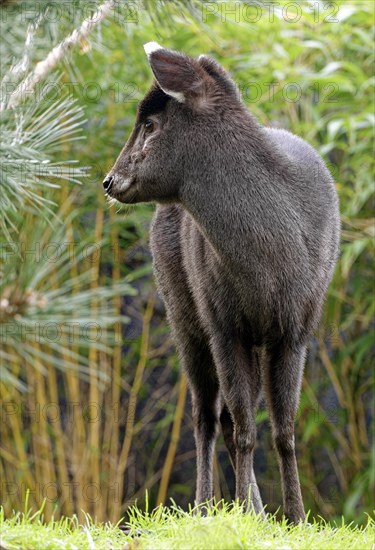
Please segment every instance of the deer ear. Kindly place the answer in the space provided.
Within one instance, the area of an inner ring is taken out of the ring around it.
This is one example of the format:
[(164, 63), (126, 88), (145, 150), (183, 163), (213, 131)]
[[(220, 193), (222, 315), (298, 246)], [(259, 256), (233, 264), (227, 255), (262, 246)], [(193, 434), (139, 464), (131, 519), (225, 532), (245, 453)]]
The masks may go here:
[(198, 57), (198, 61), (205, 70), (227, 93), (232, 94), (238, 97), (240, 95), (237, 87), (235, 83), (225, 69), (220, 65), (213, 59), (205, 55), (201, 55)]
[(180, 53), (163, 48), (155, 42), (149, 42), (143, 46), (146, 53), (151, 67), (155, 77), (161, 89), (168, 95), (183, 103), (187, 102), (192, 99), (197, 99), (205, 93), (205, 82), (207, 75), (198, 62)]

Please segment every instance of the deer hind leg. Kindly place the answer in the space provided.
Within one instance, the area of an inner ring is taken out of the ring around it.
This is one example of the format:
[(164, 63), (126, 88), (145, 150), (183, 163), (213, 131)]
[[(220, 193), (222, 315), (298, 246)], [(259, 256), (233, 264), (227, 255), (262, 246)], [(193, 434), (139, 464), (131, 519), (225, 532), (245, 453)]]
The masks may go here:
[(220, 416), (220, 422), (224, 440), (227, 449), (229, 453), (230, 458), (234, 471), (236, 464), (236, 451), (234, 439), (234, 424), (228, 408), (226, 404), (224, 404)]
[(219, 386), (210, 349), (205, 342), (193, 336), (189, 336), (185, 330), (184, 334), (180, 334), (175, 338), (181, 363), (187, 376), (192, 399), (192, 409), (196, 447), (197, 478), (196, 493), (196, 504), (202, 504), (213, 499), (213, 460), (219, 421)]
[[(236, 473), (236, 465), (237, 461), (236, 456), (236, 449), (234, 433), (234, 424), (230, 414), (229, 410), (225, 404), (220, 415), (220, 421), (225, 444), (229, 453), (230, 458), (232, 466)], [(257, 484), (253, 467), (253, 464), (251, 464), (250, 483), (252, 490), (256, 492), (257, 496), (259, 494), (259, 500), (261, 500)], [(255, 509), (260, 510), (263, 506), (258, 507), (254, 506)]]
[(284, 345), (270, 351), (266, 355), (264, 370), (264, 379), (265, 395), (272, 427), (274, 445), (277, 451), (282, 484), (284, 513), (287, 519), (294, 523), (305, 520), (305, 516), (298, 473), (295, 450), (294, 429), (294, 422), (298, 406), (306, 348), (293, 349)]
[(215, 445), (218, 428), (219, 386), (213, 366), (212, 357), (209, 348), (204, 345), (200, 344), (199, 348), (195, 347), (193, 353), (189, 354), (189, 365), (184, 361), (184, 366), (188, 376), (192, 397), (194, 429), (197, 457), (197, 474), (196, 503), (201, 504), (213, 498), (213, 461)]
[[(226, 407), (224, 408), (220, 419), (222, 424), (225, 441), (235, 466), (236, 478), (236, 497), (241, 503), (245, 503), (248, 507), (252, 507), (256, 513), (262, 512), (263, 506), (253, 469), (253, 455), (256, 439), (256, 433), (255, 414), (261, 386), (260, 376), (257, 365), (251, 352), (247, 353), (238, 340), (225, 339), (221, 334), (212, 338), (212, 350), (220, 383), (220, 389), (224, 397)], [(232, 422), (233, 430), (231, 435), (229, 417)]]

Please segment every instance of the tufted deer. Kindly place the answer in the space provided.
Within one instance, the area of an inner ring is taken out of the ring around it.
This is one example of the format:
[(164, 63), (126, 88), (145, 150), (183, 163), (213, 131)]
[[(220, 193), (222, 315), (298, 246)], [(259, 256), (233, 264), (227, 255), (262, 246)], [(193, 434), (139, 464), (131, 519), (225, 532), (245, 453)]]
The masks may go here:
[(155, 273), (181, 362), (188, 378), (192, 399), (197, 455), (197, 478), (196, 501), (202, 504), (213, 497), (212, 465), (215, 441), (220, 424), (236, 475), (236, 497), (259, 513), (263, 508), (253, 469), (253, 453), (256, 440), (255, 415), (262, 388), (267, 405), (281, 473), (285, 516), (293, 523), (305, 519), (295, 453), (294, 421), (298, 404), (307, 343), (320, 318), (322, 306), (338, 253), (339, 229), (338, 201), (333, 180), (319, 155), (302, 139), (286, 131), (261, 126), (242, 103), (235, 85), (225, 70), (211, 58), (204, 56), (194, 59), (151, 42), (144, 46), (156, 81), (140, 104), (134, 130), (104, 182), (107, 195), (127, 204), (152, 201), (158, 203), (151, 230), (151, 246)]

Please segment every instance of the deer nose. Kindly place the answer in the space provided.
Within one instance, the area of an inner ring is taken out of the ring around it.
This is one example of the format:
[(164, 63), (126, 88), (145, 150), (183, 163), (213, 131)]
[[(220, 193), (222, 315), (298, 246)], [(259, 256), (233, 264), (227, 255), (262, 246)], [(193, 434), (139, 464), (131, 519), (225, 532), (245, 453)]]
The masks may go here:
[(114, 178), (112, 177), (114, 176), (108, 176), (104, 179), (103, 184), (103, 186), (106, 191), (109, 191), (113, 183)]

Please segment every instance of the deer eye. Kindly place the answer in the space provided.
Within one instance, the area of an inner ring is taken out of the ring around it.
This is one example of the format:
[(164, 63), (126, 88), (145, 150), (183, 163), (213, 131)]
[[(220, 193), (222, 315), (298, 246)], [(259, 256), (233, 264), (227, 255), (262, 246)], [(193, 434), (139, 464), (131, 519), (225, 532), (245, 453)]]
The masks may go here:
[(155, 127), (156, 126), (154, 121), (150, 119), (146, 119), (144, 123), (145, 132), (148, 133), (150, 133), (154, 131)]

